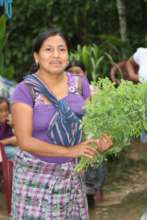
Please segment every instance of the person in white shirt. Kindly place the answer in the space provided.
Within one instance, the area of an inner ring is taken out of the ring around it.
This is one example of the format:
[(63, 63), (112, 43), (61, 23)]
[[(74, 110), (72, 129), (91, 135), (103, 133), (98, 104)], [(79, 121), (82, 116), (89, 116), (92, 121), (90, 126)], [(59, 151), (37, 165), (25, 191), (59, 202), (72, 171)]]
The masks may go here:
[[(138, 48), (136, 52), (133, 55), (127, 62), (126, 67), (129, 75), (132, 80), (132, 81), (142, 83), (147, 83), (147, 48), (141, 48), (143, 47), (139, 48)], [(140, 137), (140, 141), (143, 143), (147, 143), (147, 131), (145, 130), (143, 130)], [(138, 70), (137, 74), (135, 71), (135, 67), (138, 66)]]
[[(128, 60), (126, 66), (129, 76), (130, 77), (132, 81), (136, 82), (145, 83), (147, 82), (147, 48), (139, 47), (141, 48), (138, 48), (131, 58)], [(136, 74), (136, 68), (134, 67), (138, 67), (138, 71)]]

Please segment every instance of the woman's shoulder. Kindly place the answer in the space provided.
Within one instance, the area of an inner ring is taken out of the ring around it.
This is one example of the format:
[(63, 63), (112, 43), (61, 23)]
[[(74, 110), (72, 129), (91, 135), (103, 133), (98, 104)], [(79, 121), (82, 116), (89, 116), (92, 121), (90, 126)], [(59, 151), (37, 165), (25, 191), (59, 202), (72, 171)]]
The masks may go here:
[(24, 102), (32, 106), (32, 99), (28, 85), (26, 84), (24, 80), (20, 82), (16, 85), (16, 86), (14, 91), (12, 95), (12, 101), (13, 103), (17, 101)]
[(19, 96), (20, 93), (20, 95), (24, 94), (28, 94), (29, 93), (29, 89), (27, 85), (24, 81), (24, 80), (20, 82), (16, 85), (16, 86), (13, 93), (12, 97), (17, 96)]
[(26, 84), (24, 80), (22, 80), (22, 81), (16, 84), (15, 89), (15, 90), (18, 89), (16, 90), (23, 89), (27, 89), (28, 86)]

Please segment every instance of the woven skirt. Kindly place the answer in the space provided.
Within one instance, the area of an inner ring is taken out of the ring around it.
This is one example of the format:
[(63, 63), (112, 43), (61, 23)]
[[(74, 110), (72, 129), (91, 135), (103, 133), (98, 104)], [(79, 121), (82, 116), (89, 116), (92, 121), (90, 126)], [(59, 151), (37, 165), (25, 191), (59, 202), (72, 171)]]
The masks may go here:
[(16, 155), (15, 161), (13, 181), (12, 198), (12, 205), (11, 220), (88, 220), (88, 211), (87, 200), (84, 186), (82, 182), (81, 178), (74, 170), (74, 162), (70, 162), (59, 164), (51, 163), (47, 163), (40, 160), (28, 153), (21, 152)]

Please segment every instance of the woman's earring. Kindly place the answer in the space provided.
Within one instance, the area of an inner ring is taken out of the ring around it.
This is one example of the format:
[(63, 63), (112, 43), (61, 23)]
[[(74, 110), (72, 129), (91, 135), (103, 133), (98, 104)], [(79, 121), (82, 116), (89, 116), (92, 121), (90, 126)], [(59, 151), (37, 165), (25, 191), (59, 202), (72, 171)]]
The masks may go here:
[(33, 71), (31, 72), (35, 72), (38, 71), (39, 67), (39, 63), (35, 61), (32, 66), (31, 70)]
[(35, 62), (36, 67), (38, 70), (39, 66), (39, 63), (37, 62)]

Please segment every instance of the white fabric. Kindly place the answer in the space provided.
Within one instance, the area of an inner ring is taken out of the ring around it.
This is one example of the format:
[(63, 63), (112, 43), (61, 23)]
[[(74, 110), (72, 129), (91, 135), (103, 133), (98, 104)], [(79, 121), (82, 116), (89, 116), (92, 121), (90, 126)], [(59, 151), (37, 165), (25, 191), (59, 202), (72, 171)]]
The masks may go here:
[(5, 78), (1, 76), (0, 77), (0, 96), (4, 97), (8, 99), (10, 101), (12, 95), (15, 88), (16, 83)]
[(141, 219), (139, 220), (147, 220), (147, 212), (145, 212), (141, 217)]
[(134, 53), (133, 57), (134, 61), (138, 64), (139, 68), (138, 75), (139, 73), (139, 80), (142, 84), (143, 83), (147, 82), (147, 48), (138, 48), (136, 52)]

